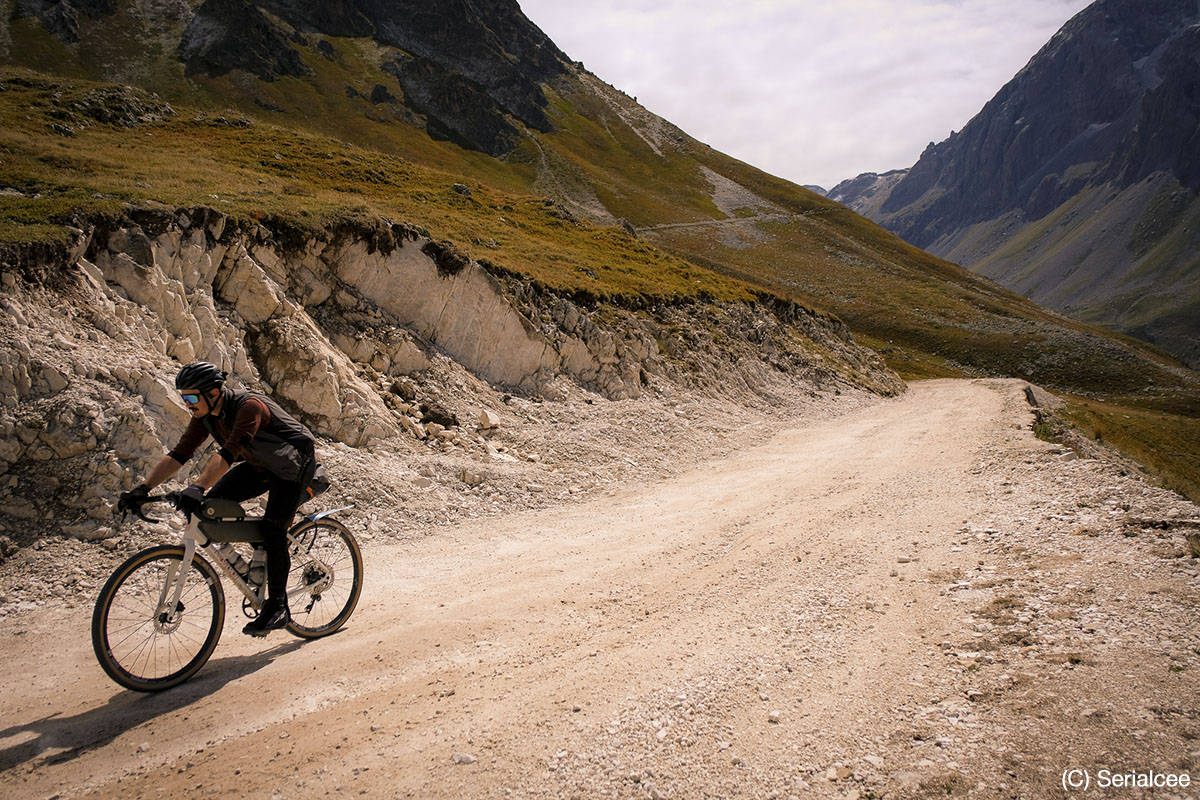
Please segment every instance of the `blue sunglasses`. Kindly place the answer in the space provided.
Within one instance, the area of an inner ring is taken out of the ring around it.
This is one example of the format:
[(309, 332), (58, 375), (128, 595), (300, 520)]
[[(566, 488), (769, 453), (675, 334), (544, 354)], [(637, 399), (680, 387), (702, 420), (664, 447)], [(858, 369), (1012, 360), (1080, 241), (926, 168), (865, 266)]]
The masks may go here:
[(197, 393), (181, 393), (182, 400), (189, 405), (198, 405), (200, 401), (201, 395)]

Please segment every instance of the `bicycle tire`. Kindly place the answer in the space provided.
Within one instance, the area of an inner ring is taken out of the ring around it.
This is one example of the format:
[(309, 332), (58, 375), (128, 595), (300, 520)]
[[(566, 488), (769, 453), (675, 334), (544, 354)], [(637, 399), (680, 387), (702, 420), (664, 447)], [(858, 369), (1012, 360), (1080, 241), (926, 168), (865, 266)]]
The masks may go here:
[(179, 601), (183, 612), (174, 620), (164, 618), (159, 609), (159, 598), (170, 567), (178, 567), (184, 555), (183, 546), (163, 545), (140, 551), (121, 564), (108, 579), (96, 601), (92, 622), (93, 648), (101, 667), (118, 684), (133, 691), (156, 692), (176, 686), (194, 675), (209, 659), (221, 635), (225, 611), (224, 591), (213, 567), (197, 553)]
[(288, 584), (289, 610), (292, 618), (285, 628), (298, 637), (310, 639), (329, 635), (342, 627), (354, 611), (361, 592), (363, 561), (358, 543), (348, 529), (340, 523), (330, 519), (323, 519), (316, 522), (306, 521), (292, 529), (291, 562)]

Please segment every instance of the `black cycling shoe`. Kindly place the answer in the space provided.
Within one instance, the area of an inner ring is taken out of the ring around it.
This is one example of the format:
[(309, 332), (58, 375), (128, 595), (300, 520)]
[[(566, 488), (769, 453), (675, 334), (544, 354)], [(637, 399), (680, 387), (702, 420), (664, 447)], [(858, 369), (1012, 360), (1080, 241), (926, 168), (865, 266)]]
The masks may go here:
[(285, 627), (290, 621), (290, 614), (286, 603), (269, 599), (264, 604), (259, 616), (245, 625), (242, 633), (257, 637), (265, 637), (272, 631)]

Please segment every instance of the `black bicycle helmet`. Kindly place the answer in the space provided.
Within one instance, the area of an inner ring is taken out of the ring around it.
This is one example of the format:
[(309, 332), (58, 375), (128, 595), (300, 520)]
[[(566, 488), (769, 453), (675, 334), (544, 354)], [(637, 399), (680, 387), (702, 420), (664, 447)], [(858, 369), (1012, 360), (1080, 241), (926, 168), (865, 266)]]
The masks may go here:
[(184, 366), (179, 372), (175, 381), (177, 390), (194, 389), (202, 393), (214, 388), (220, 388), (226, 380), (227, 374), (214, 365), (208, 362), (197, 362)]

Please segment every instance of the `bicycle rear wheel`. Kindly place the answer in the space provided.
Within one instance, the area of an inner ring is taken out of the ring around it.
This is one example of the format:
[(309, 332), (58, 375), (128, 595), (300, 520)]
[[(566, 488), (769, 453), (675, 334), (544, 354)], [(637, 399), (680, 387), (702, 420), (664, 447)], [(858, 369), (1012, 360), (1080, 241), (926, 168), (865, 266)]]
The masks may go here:
[(110, 576), (97, 599), (92, 620), (93, 647), (100, 665), (115, 682), (131, 690), (146, 692), (160, 691), (178, 685), (196, 673), (210, 657), (220, 636), (224, 619), (224, 593), (219, 579), (209, 562), (197, 555), (188, 571), (180, 600), (174, 609), (167, 609), (163, 599), (168, 580), (178, 572), (185, 552), (182, 546), (163, 545), (142, 551), (129, 558)]
[(287, 626), (288, 631), (301, 638), (317, 638), (334, 632), (346, 622), (354, 610), (360, 595), (363, 571), (362, 558), (358, 544), (348, 529), (330, 518), (314, 522), (304, 522), (291, 531), (291, 568), (287, 589), (291, 621)]

